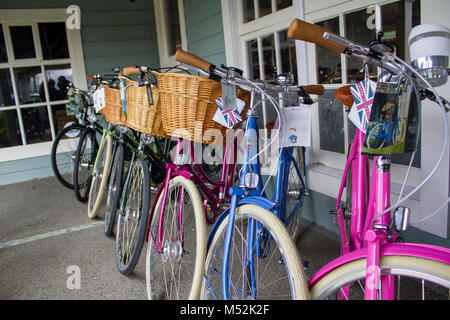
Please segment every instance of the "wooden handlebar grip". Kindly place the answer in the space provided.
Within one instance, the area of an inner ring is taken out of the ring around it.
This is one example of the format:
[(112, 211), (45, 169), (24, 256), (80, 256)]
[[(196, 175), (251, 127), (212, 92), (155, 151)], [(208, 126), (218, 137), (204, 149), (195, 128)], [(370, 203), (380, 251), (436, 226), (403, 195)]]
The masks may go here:
[(353, 96), (351, 93), (350, 89), (351, 85), (349, 85), (341, 87), (335, 91), (335, 96), (341, 103), (347, 107), (352, 107), (354, 100)]
[(328, 32), (334, 34), (328, 30), (320, 26), (308, 23), (303, 21), (299, 19), (294, 19), (291, 23), (288, 32), (288, 37), (309, 42), (314, 43), (338, 53), (343, 53), (346, 47), (329, 40), (324, 39), (323, 36), (324, 32)]
[(128, 76), (132, 75), (140, 73), (139, 72), (139, 68), (137, 67), (124, 67), (122, 73), (124, 76)]
[(309, 94), (319, 95), (323, 95), (324, 93), (324, 87), (321, 85), (305, 85), (301, 87)]
[(181, 50), (183, 49), (178, 49), (175, 55), (175, 60), (179, 62), (182, 62), (187, 64), (198, 68), (206, 72), (210, 72), (212, 66), (213, 66), (211, 62), (206, 61), (199, 57), (191, 53)]

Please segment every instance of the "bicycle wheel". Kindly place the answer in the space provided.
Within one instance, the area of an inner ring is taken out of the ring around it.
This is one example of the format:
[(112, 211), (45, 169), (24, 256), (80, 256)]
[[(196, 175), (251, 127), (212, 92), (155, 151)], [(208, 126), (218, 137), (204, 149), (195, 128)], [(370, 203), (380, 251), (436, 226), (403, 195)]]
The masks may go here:
[(124, 144), (119, 143), (113, 157), (113, 162), (111, 170), (108, 189), (107, 198), (105, 217), (105, 226), (104, 231), (106, 236), (110, 236), (112, 234), (114, 226), (116, 220), (117, 210), (119, 205), (120, 197), (122, 189), (124, 165)]
[(91, 183), (92, 175), (93, 168), (95, 161), (97, 155), (98, 145), (96, 138), (96, 132), (88, 129), (84, 131), (80, 139), (75, 158), (74, 169), (73, 173), (74, 189), (75, 195), (77, 199), (82, 202), (86, 202), (88, 198), (89, 191)]
[(89, 193), (88, 206), (88, 217), (92, 219), (96, 217), (99, 210), (102, 204), (105, 190), (108, 181), (110, 166), (112, 158), (113, 146), (113, 139), (111, 135), (106, 135), (104, 140), (97, 154), (97, 158), (95, 162), (94, 173), (93, 175)]
[[(309, 299), (309, 294), (306, 278), (298, 251), (283, 223), (273, 214), (255, 205), (241, 205), (236, 211), (233, 235), (231, 241), (230, 256), (228, 261), (229, 277), (229, 299)], [(202, 286), (201, 299), (223, 299), (222, 276), (225, 240), (229, 217), (225, 217), (220, 223), (215, 230), (207, 255), (205, 266), (205, 275)], [(248, 258), (248, 227), (252, 225), (261, 224), (265, 239), (264, 247), (256, 248), (257, 240), (251, 251), (252, 264)], [(255, 251), (264, 251), (264, 255), (260, 258), (256, 257)], [(251, 277), (255, 278), (251, 285)], [(257, 297), (252, 293), (257, 292)]]
[(66, 187), (72, 189), (74, 188), (73, 181), (73, 171), (77, 147), (82, 134), (87, 128), (73, 122), (72, 124), (64, 127), (57, 135), (52, 145), (51, 156), (51, 163), (52, 169), (58, 181)]
[[(400, 256), (382, 256), (380, 259), (380, 269), (381, 275), (391, 275), (395, 276), (395, 298), (401, 300), (420, 299), (424, 298), (437, 299), (448, 299), (450, 286), (450, 265), (445, 263), (426, 259), (420, 257)], [(343, 298), (354, 299), (364, 299), (364, 284), (366, 273), (366, 259), (360, 259), (355, 261), (349, 262), (331, 271), (316, 283), (311, 289), (311, 295), (313, 299), (335, 299), (337, 293), (343, 292), (339, 289), (349, 284), (350, 290), (349, 296)]]
[(206, 250), (206, 225), (203, 213), (201, 197), (194, 183), (181, 176), (177, 176), (170, 180), (162, 227), (164, 232), (160, 250), (157, 245), (160, 220), (160, 210), (162, 203), (163, 193), (159, 196), (152, 219), (150, 229), (146, 261), (146, 282), (148, 298), (153, 300), (160, 299), (198, 299), (202, 280)]
[(304, 162), (303, 155), (301, 151), (301, 147), (294, 147), (293, 150), (292, 156), (295, 162), (289, 160), (287, 193), (286, 204), (286, 221), (289, 233), (294, 241), (294, 244), (300, 232), (300, 222), (301, 212), (303, 205), (305, 193), (304, 177), (302, 177), (303, 163)]
[(139, 259), (145, 238), (147, 223), (148, 223), (150, 196), (150, 182), (148, 166), (144, 159), (139, 158), (134, 161), (131, 171), (130, 177), (122, 191), (121, 201), (126, 201), (119, 207), (124, 208), (123, 212), (119, 212), (116, 239), (116, 251), (115, 249), (117, 267), (122, 274), (127, 275), (134, 269)]
[(400, 118), (397, 125), (395, 126), (393, 134), (393, 143), (396, 144), (400, 142), (404, 137), (406, 133), (406, 129), (405, 120), (402, 118)]
[(386, 129), (384, 125), (384, 124), (379, 123), (381, 124), (378, 124), (370, 130), (370, 131), (367, 138), (367, 144), (369, 148), (374, 149), (378, 149), (382, 147), (383, 147), (385, 140), (384, 138), (386, 133)]

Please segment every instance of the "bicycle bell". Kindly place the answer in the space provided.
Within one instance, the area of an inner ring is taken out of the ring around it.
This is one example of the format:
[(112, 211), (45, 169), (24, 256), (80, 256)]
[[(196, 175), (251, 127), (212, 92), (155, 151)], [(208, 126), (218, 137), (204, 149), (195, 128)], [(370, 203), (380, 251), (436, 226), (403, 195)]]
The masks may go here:
[(434, 88), (445, 84), (447, 81), (449, 69), (450, 41), (450, 29), (446, 26), (435, 24), (422, 24), (413, 28), (410, 33), (408, 41), (410, 48), (411, 65), (425, 78), (426, 78)]

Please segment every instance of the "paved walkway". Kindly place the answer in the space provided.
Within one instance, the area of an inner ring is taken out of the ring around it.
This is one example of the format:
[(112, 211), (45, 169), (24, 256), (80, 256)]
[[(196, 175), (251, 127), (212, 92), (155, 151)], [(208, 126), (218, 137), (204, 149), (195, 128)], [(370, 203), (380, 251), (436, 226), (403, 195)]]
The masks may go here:
[[(103, 232), (103, 216), (94, 220), (88, 219), (86, 204), (77, 201), (72, 191), (59, 184), (54, 177), (0, 187), (0, 299), (146, 299), (145, 280), (145, 262), (146, 244), (136, 269), (128, 276), (123, 276), (117, 271), (114, 251), (115, 239), (106, 237)], [(339, 254), (338, 243), (314, 229), (304, 227), (298, 241), (303, 258), (310, 261), (308, 273), (310, 274)], [(79, 282), (75, 276), (80, 275)]]

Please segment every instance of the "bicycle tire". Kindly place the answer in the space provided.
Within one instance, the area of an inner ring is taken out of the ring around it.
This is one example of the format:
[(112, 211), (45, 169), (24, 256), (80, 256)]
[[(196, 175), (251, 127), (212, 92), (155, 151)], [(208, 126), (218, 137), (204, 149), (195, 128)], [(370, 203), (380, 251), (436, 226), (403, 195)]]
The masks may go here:
[(103, 143), (97, 153), (97, 158), (95, 162), (94, 173), (91, 184), (89, 193), (88, 204), (88, 217), (92, 219), (96, 218), (99, 210), (102, 205), (103, 200), (109, 175), (110, 166), (112, 158), (113, 146), (113, 139), (111, 135), (106, 135)]
[[(76, 152), (79, 141), (82, 134), (87, 128), (73, 122), (73, 124), (65, 127), (58, 133), (52, 145), (51, 156), (51, 165), (55, 176), (60, 183), (64, 186), (70, 189), (74, 189), (73, 179), (73, 171)], [(77, 141), (72, 141), (66, 146), (62, 147), (62, 142), (64, 137), (72, 130), (76, 130), (80, 132), (71, 135), (75, 136), (74, 138), (78, 137)], [(64, 155), (66, 159), (64, 162), (57, 158), (63, 157), (60, 155)], [(64, 173), (68, 173), (68, 178), (65, 178)], [(57, 150), (62, 148), (64, 150)], [(64, 151), (67, 149), (67, 152)]]
[[(98, 149), (98, 144), (96, 138), (96, 132), (90, 129), (88, 129), (83, 132), (78, 145), (76, 154), (75, 159), (73, 175), (74, 189), (75, 195), (78, 201), (82, 202), (86, 202), (88, 199), (92, 176), (92, 169), (94, 165)], [(80, 169), (87, 168), (85, 173), (86, 174), (80, 174)]]
[(113, 232), (114, 226), (116, 221), (117, 211), (119, 205), (120, 197), (122, 190), (123, 177), (124, 165), (124, 145), (121, 143), (119, 143), (116, 150), (113, 156), (113, 164), (111, 170), (109, 184), (108, 189), (106, 209), (105, 216), (105, 226), (104, 231), (106, 236), (111, 236)]
[[(269, 282), (267, 286), (276, 291), (282, 289), (286, 291), (280, 299), (285, 299), (289, 297), (293, 299), (309, 299), (309, 294), (306, 277), (301, 260), (300, 255), (291, 237), (285, 226), (274, 214), (255, 205), (249, 204), (240, 206), (236, 209), (235, 224), (241, 227), (251, 223), (250, 218), (260, 223), (271, 235), (275, 245), (279, 250), (275, 258), (281, 257), (269, 268), (267, 265), (263, 272), (272, 272), (263, 279)], [(214, 228), (215, 232), (208, 250), (205, 266), (205, 276), (202, 284), (201, 299), (223, 298), (221, 277), (223, 253), (218, 246), (224, 240), (229, 218), (228, 216), (223, 219), (219, 220), (220, 225)], [(231, 299), (250, 299), (254, 298), (261, 299), (265, 298), (260, 291), (258, 297), (252, 297), (243, 294), (245, 290), (240, 290), (242, 296), (239, 296), (238, 285), (231, 284), (230, 290), (236, 292)], [(286, 273), (286, 280), (281, 283), (276, 283), (280, 270)], [(236, 263), (235, 268), (229, 265), (229, 270), (233, 270), (246, 271), (242, 264)], [(231, 262), (235, 263), (239, 256), (239, 255), (228, 258)], [(233, 274), (228, 275), (232, 281), (241, 278), (240, 274), (236, 279)], [(236, 238), (237, 230), (233, 230), (233, 238)], [(254, 270), (260, 270), (264, 266), (256, 266)], [(258, 290), (266, 289), (258, 283)], [(276, 249), (271, 255), (270, 260), (274, 258)], [(238, 248), (242, 244), (238, 243), (232, 246)], [(268, 296), (269, 299), (274, 299), (274, 296)], [(266, 257), (258, 260), (264, 260), (269, 257)], [(243, 235), (246, 231), (242, 229)]]
[[(181, 176), (177, 176), (170, 180), (169, 190), (164, 214), (165, 236), (164, 248), (161, 253), (156, 249), (155, 242), (157, 238), (158, 227), (160, 219), (160, 208), (162, 203), (163, 193), (158, 197), (153, 216), (149, 225), (150, 231), (146, 259), (146, 279), (147, 295), (150, 300), (163, 299), (195, 299), (199, 298), (206, 254), (206, 224), (203, 212), (201, 196), (196, 186), (192, 181)], [(179, 221), (176, 210), (180, 208), (175, 205), (180, 203), (180, 193), (171, 193), (178, 187), (183, 188), (183, 210), (191, 203), (193, 214), (187, 214), (183, 211), (181, 229), (189, 231), (189, 237), (185, 238), (186, 233), (181, 234), (183, 241), (171, 241), (167, 238), (180, 239), (180, 226), (175, 222)], [(165, 265), (180, 267), (180, 269), (170, 268), (169, 277), (169, 283), (163, 283), (164, 278)], [(170, 248), (179, 249), (169, 252)], [(181, 270), (182, 266), (187, 266), (186, 269)], [(185, 198), (185, 194), (189, 196), (189, 199)], [(193, 259), (191, 253), (196, 254)], [(178, 271), (178, 278), (176, 278), (176, 271)], [(174, 288), (179, 290), (173, 293)], [(172, 204), (168, 202), (175, 200)]]
[[(381, 123), (376, 125), (370, 130), (370, 131), (367, 138), (367, 146), (372, 149), (378, 149), (382, 148), (385, 142), (384, 136), (386, 134), (384, 133), (383, 134), (383, 138), (381, 139), (375, 137), (379, 134), (379, 131), (375, 131), (381, 129), (383, 133), (386, 131), (385, 125)], [(373, 144), (374, 141), (377, 142), (378, 140), (378, 144)], [(372, 137), (374, 140), (371, 140)]]
[[(287, 227), (290, 234), (295, 243), (300, 233), (301, 219), (302, 210), (305, 194), (305, 189), (301, 183), (302, 179), (305, 181), (303, 177), (301, 177), (301, 171), (303, 167), (303, 156), (299, 149), (302, 147), (294, 147), (292, 155), (293, 159), (296, 162), (289, 161), (288, 176), (288, 185), (286, 201), (286, 220), (291, 216), (289, 223)], [(298, 172), (295, 166), (296, 164), (299, 171)]]
[[(414, 278), (419, 280), (426, 279), (439, 285), (442, 285), (446, 292), (445, 298), (448, 299), (448, 295), (450, 286), (450, 265), (445, 263), (440, 262), (419, 257), (393, 255), (395, 256), (380, 256), (380, 268), (381, 274), (387, 274), (397, 276), (414, 274)], [(311, 289), (311, 295), (313, 299), (317, 299), (334, 298), (337, 290), (341, 287), (348, 285), (356, 281), (361, 281), (365, 279), (367, 259), (364, 258), (346, 263), (332, 270), (318, 281)], [(407, 299), (415, 299), (411, 288), (414, 282), (408, 284), (407, 293)], [(356, 290), (359, 284), (354, 283), (358, 285), (350, 293), (354, 298), (358, 298)], [(404, 282), (400, 287), (405, 286)]]
[[(145, 239), (146, 230), (148, 222), (150, 198), (150, 182), (148, 166), (144, 159), (139, 158), (134, 161), (131, 171), (129, 185), (122, 190), (122, 200), (126, 201), (123, 212), (119, 213), (117, 224), (116, 242), (115, 251), (117, 268), (121, 274), (128, 275), (135, 267), (139, 259)], [(134, 231), (137, 231), (137, 237), (129, 239), (130, 231)], [(133, 198), (137, 195), (137, 199)], [(134, 193), (136, 190), (138, 194)]]

